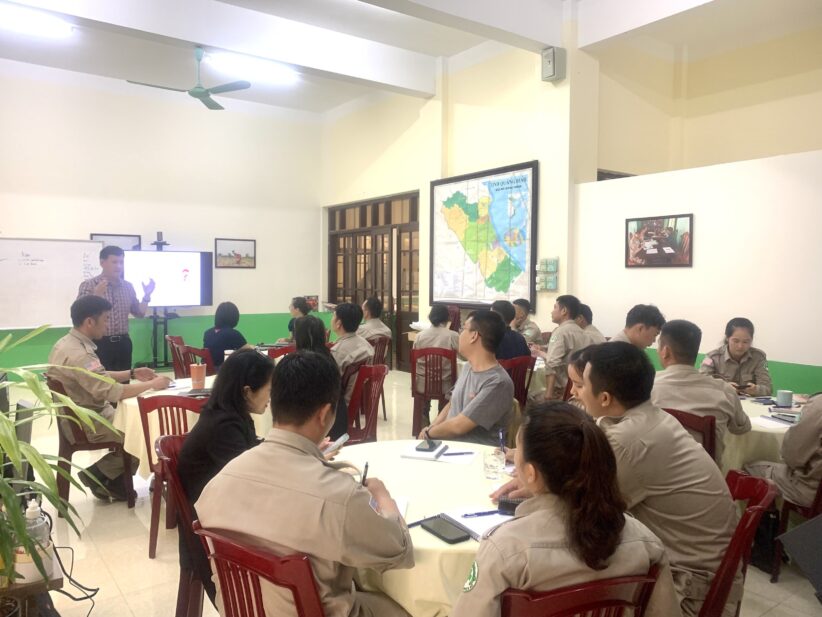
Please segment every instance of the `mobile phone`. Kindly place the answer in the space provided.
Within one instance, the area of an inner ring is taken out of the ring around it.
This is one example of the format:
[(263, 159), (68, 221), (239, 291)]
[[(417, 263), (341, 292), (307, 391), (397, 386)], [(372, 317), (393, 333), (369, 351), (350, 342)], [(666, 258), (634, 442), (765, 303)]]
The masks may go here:
[(498, 501), (498, 509), (501, 514), (505, 514), (514, 515), (516, 509), (519, 504), (525, 501), (525, 498), (517, 498), (501, 497)]
[(416, 446), (416, 450), (422, 452), (433, 452), (442, 444), (442, 440), (437, 440), (429, 439), (421, 442)]
[(458, 543), (470, 539), (470, 535), (465, 531), (459, 527), (444, 519), (439, 517), (433, 517), (426, 520), (421, 523), (422, 528), (431, 533), (445, 542), (451, 544)]
[(350, 438), (349, 434), (346, 433), (341, 436), (335, 441), (324, 448), (322, 452), (324, 456), (341, 448)]

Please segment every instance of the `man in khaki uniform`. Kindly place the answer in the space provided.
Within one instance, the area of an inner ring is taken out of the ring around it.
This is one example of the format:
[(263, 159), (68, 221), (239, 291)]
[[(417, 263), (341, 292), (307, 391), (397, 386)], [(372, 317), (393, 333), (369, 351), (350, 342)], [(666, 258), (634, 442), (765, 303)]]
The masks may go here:
[(541, 331), (538, 325), (530, 318), (531, 310), (531, 304), (527, 299), (521, 298), (513, 301), (515, 312), (515, 318), (511, 326), (514, 330), (522, 335), (528, 344), (542, 345)]
[(606, 342), (606, 337), (592, 324), (593, 317), (591, 308), (586, 304), (580, 304), (580, 313), (575, 320), (576, 322), (588, 337), (591, 344), (600, 344)]
[[(413, 344), (413, 349), (436, 348), (459, 351), (459, 334), (449, 328), (449, 316), (447, 306), (440, 304), (434, 304), (431, 309), (428, 318), (431, 326), (418, 333)], [(451, 372), (450, 363), (442, 362), (442, 373), (443, 391), (447, 392), (453, 386)], [(424, 381), (425, 371), (425, 359), (418, 361), (416, 369), (417, 388), (421, 391), (426, 387)]]
[(362, 307), (364, 322), (357, 330), (358, 335), (368, 340), (380, 336), (392, 337), (392, 331), (380, 318), (383, 311), (383, 304), (381, 300), (375, 297), (371, 297), (363, 302)]
[[(683, 320), (675, 320), (666, 323), (662, 329), (659, 340), (659, 357), (664, 370), (656, 374), (650, 400), (656, 407), (679, 409), (702, 417), (710, 415), (716, 418), (716, 462), (721, 465), (726, 433), (741, 434), (751, 431), (751, 423), (740, 402), (736, 390), (728, 383), (700, 374), (694, 366), (702, 337), (701, 330), (693, 323)], [(691, 433), (700, 443), (702, 437), (696, 433)]]
[(811, 505), (815, 497), (822, 478), (822, 395), (813, 396), (803, 408), (801, 420), (786, 431), (781, 448), (781, 456), (784, 463), (761, 461), (745, 465), (745, 470), (753, 475), (769, 478), (774, 481), (785, 498), (796, 504), (807, 507)]
[[(630, 512), (664, 542), (670, 558), (674, 581), (683, 615), (693, 617), (698, 614), (713, 577), (729, 544), (737, 522), (737, 512), (719, 468), (703, 449), (673, 417), (653, 405), (649, 400), (654, 379), (654, 370), (646, 354), (635, 346), (621, 342), (603, 344), (591, 348), (584, 373), (581, 397), (589, 414), (597, 418), (612, 446), (616, 458), (619, 487)], [(733, 616), (742, 594), (742, 580), (738, 577), (722, 615)]]
[[(357, 329), (362, 317), (362, 311), (360, 307), (350, 303), (341, 303), (336, 306), (330, 326), (337, 336), (337, 341), (331, 350), (331, 355), (337, 363), (341, 376), (349, 366), (353, 364), (370, 361), (374, 354), (374, 349), (368, 341), (357, 333)], [(346, 387), (343, 397), (347, 405), (354, 387), (355, 378), (351, 378)]]
[(552, 321), (559, 325), (553, 332), (546, 352), (534, 352), (545, 359), (546, 388), (545, 393), (545, 399), (562, 399), (568, 378), (567, 372), (568, 358), (575, 351), (590, 345), (589, 339), (575, 321), (579, 314), (581, 302), (574, 296), (568, 294), (557, 297), (551, 316)]
[[(341, 470), (347, 465), (327, 462), (318, 448), (334, 421), (335, 404), (340, 392), (340, 374), (331, 361), (316, 352), (300, 351), (283, 358), (275, 369), (272, 382), (271, 403), (274, 426), (263, 443), (232, 460), (206, 486), (196, 504), (196, 510), (202, 527), (224, 530), (246, 544), (270, 550), (282, 555), (298, 552), (309, 556), (326, 617), (404, 617), (408, 614), (385, 595), (358, 591), (353, 581), (357, 568), (389, 569), (414, 567), (412, 539), (397, 506), (382, 482), (370, 475), (363, 487), (359, 479)], [(263, 605), (267, 615), (294, 615), (294, 604), (289, 590), (262, 582)]]
[(644, 305), (640, 304), (633, 307), (626, 315), (626, 327), (612, 337), (608, 342), (624, 342), (632, 344), (641, 349), (649, 347), (654, 343), (661, 329), (665, 323), (665, 318), (657, 307), (653, 305)]
[[(150, 389), (166, 389), (170, 382), (168, 378), (156, 375), (153, 370), (146, 368), (118, 371), (106, 371), (97, 355), (93, 339), (99, 339), (107, 329), (111, 305), (106, 299), (95, 295), (86, 295), (79, 298), (73, 303), (70, 310), (73, 327), (69, 333), (56, 342), (49, 355), (48, 362), (52, 365), (47, 372), (48, 376), (60, 382), (64, 387), (68, 396), (77, 404), (97, 412), (110, 422), (115, 415), (111, 403), (138, 395)], [(124, 470), (121, 455), (110, 452), (78, 476), (96, 497), (107, 500), (111, 497), (125, 500), (120, 476)], [(123, 441), (122, 435), (96, 422), (93, 430), (86, 425), (82, 427), (90, 442)], [(58, 428), (73, 443), (73, 434), (67, 422), (61, 419)], [(93, 476), (109, 490), (110, 496), (88, 477)], [(110, 379), (99, 379), (73, 368), (79, 368)], [(139, 383), (125, 384), (115, 382), (128, 382), (129, 378), (137, 378)]]

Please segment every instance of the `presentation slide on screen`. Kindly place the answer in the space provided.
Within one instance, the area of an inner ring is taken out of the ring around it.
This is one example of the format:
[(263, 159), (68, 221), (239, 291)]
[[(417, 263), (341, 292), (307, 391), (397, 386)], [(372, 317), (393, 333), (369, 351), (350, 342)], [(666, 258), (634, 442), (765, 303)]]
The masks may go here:
[(124, 278), (132, 284), (139, 300), (143, 296), (143, 284), (147, 284), (151, 278), (155, 281), (156, 286), (151, 298), (150, 307), (197, 306), (201, 304), (201, 252), (157, 252), (129, 251), (126, 256)]

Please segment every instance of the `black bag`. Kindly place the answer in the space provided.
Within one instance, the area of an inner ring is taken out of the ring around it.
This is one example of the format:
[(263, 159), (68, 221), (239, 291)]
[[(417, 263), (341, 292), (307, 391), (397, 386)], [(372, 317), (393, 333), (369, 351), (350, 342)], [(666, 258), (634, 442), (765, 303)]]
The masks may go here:
[(776, 539), (778, 532), (780, 519), (778, 510), (771, 508), (764, 512), (755, 534), (751, 555), (750, 564), (756, 567), (766, 573), (772, 574)]

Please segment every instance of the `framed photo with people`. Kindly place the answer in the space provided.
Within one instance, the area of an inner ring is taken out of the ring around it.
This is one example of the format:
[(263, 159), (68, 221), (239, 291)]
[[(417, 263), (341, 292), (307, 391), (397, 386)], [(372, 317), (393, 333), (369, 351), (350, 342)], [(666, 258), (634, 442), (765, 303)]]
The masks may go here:
[(215, 268), (230, 268), (251, 269), (256, 268), (256, 240), (252, 239), (237, 239), (215, 238), (215, 249), (214, 253), (215, 261)]
[(625, 235), (625, 268), (658, 267), (691, 267), (693, 260), (693, 214), (681, 214), (627, 219), (626, 218)]

